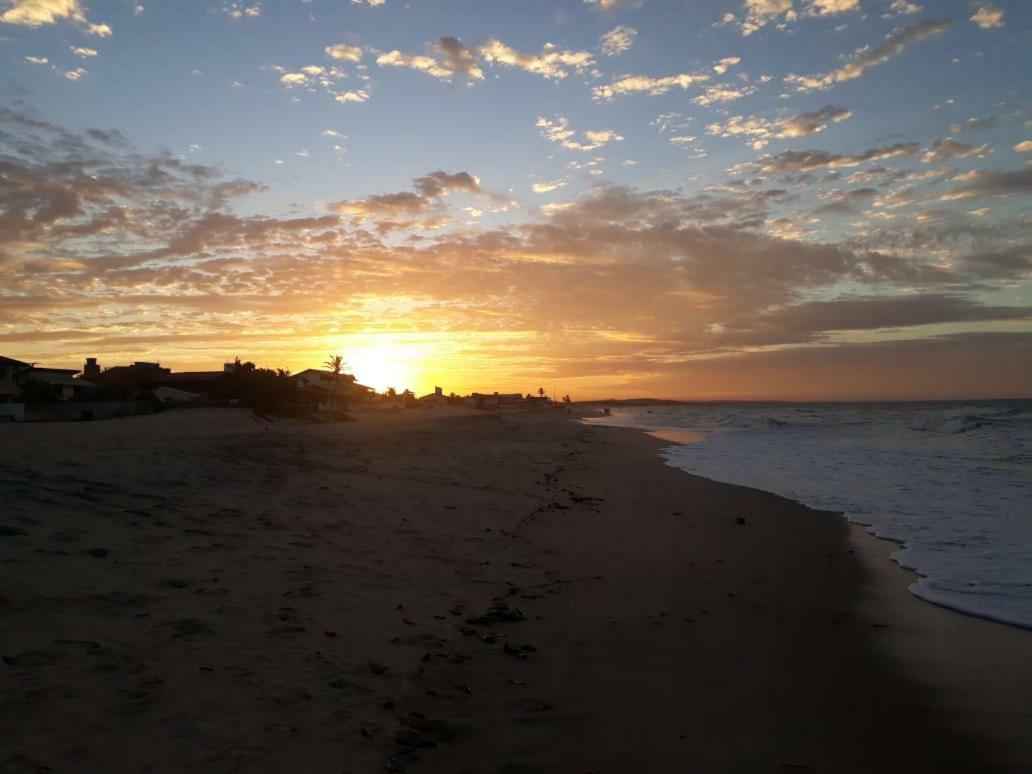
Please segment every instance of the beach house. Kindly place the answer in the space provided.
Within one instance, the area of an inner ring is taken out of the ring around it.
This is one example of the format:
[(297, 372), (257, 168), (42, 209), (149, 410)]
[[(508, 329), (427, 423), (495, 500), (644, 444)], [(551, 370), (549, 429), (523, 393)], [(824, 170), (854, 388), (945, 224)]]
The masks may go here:
[(335, 374), (331, 371), (318, 369), (307, 369), (291, 376), (306, 399), (320, 406), (329, 406), (335, 402), (344, 403), (365, 399), (376, 393), (373, 388), (357, 383), (354, 375), (345, 373)]
[(443, 388), (435, 385), (434, 392), (420, 397), (418, 400), (421, 405), (433, 406), (438, 405), (444, 405), (448, 402), (448, 398), (443, 394)]

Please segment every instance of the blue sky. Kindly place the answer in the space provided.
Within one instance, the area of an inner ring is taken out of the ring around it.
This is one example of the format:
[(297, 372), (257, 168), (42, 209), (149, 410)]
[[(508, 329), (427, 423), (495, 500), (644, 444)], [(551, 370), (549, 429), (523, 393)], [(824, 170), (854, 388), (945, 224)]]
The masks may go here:
[[(19, 153), (15, 129), (0, 135), (0, 153), (39, 173), (66, 156), (71, 135), (91, 144), (89, 128), (116, 129), (126, 142), (97, 156), (125, 173), (146, 158), (205, 167), (204, 181), (254, 181), (247, 193), (224, 197), (145, 234), (125, 214), (181, 207), (187, 194), (141, 188), (80, 197), (83, 205), (38, 229), (12, 228), (0, 257), (10, 310), (46, 295), (68, 297), (65, 307), (0, 316), (12, 352), (68, 359), (117, 340), (114, 358), (165, 351), (195, 367), (224, 350), (244, 317), (260, 354), (277, 356), (289, 340), (291, 366), (329, 346), (367, 353), (396, 348), (391, 377), (426, 384), (441, 373), (427, 362), (455, 357), (463, 385), (483, 386), (475, 363), (491, 362), (513, 382), (541, 372), (582, 389), (691, 395), (689, 374), (712, 369), (705, 395), (739, 394), (717, 376), (731, 359), (801, 348), (813, 355), (905, 340), (955, 345), (965, 336), (998, 334), (1019, 345), (1029, 330), (1029, 190), (1032, 6), (1018, 2), (867, 0), (520, 0), (259, 1), (239, 3), (48, 0), (0, 0), (0, 54), (6, 62), (0, 87), (12, 121), (28, 115), (50, 127), (32, 154)], [(258, 294), (308, 298), (303, 330), (319, 332), (299, 347), (296, 308), (242, 312), (205, 300), (186, 337), (170, 348), (186, 299)], [(243, 225), (319, 217), (303, 230), (280, 224), (277, 238), (210, 234), (187, 250), (166, 249), (215, 212)], [(597, 297), (566, 304), (543, 262), (562, 264), (565, 284), (579, 281)], [(70, 242), (68, 227), (118, 206), (120, 227), (107, 223)], [(305, 270), (325, 279), (328, 265), (338, 286), (292, 284)], [(18, 201), (7, 207), (29, 224), (41, 212)], [(139, 331), (138, 342), (113, 337), (107, 325)], [(116, 276), (107, 260), (118, 243), (117, 265), (141, 270)], [(469, 289), (459, 292), (448, 278), (465, 267)], [(495, 341), (453, 345), (474, 330)], [(130, 294), (149, 299), (129, 309), (117, 301)], [(556, 312), (547, 325), (533, 320), (543, 308)], [(817, 249), (843, 252), (812, 259)], [(842, 384), (829, 376), (829, 395)]]

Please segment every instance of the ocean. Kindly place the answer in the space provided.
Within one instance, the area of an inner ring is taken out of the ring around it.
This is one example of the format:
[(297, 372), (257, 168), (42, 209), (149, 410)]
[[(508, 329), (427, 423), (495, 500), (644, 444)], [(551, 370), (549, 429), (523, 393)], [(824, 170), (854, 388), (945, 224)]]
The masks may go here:
[(1032, 400), (908, 403), (762, 404), (712, 404), (615, 408), (611, 416), (585, 421), (653, 430), (695, 431), (702, 435), (700, 442), (667, 447), (662, 454), (669, 465), (710, 479), (766, 490), (820, 509), (840, 512), (877, 536), (901, 544), (892, 559), (920, 576), (909, 590), (922, 599), (960, 612), (1032, 629)]

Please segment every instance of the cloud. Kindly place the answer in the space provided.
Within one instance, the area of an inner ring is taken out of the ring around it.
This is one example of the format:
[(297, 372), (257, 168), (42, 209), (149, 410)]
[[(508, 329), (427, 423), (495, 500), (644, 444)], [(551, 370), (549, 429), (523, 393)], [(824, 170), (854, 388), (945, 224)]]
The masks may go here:
[(975, 14), (970, 17), (970, 20), (981, 28), (986, 29), (1000, 28), (1004, 26), (1003, 22), (1004, 10), (992, 6), (984, 5), (979, 8)]
[(73, 70), (69, 70), (64, 73), (64, 77), (69, 80), (76, 81), (80, 80), (83, 77), (89, 73), (85, 68), (80, 67)]
[(1027, 153), (1032, 152), (1032, 140), (1027, 140), (1016, 143), (1013, 147), (1012, 150), (1016, 152), (1023, 153)]
[(734, 56), (721, 58), (713, 67), (714, 71), (719, 74), (724, 74), (732, 66), (739, 64), (741, 61), (740, 57)]
[(31, 64), (36, 64), (40, 65), (47, 64), (49, 61), (47, 57), (25, 56), (25, 61)]
[(953, 158), (983, 158), (992, 150), (988, 144), (976, 146), (958, 142), (950, 138), (936, 139), (931, 146), (922, 156), (921, 161), (926, 164), (935, 163)]
[(260, 3), (248, 4), (244, 2), (228, 2), (222, 6), (221, 11), (230, 18), (238, 20), (248, 18), (256, 18), (261, 16), (262, 10)]
[(739, 136), (751, 138), (751, 146), (757, 150), (763, 147), (773, 138), (792, 138), (812, 135), (824, 131), (830, 123), (837, 123), (848, 119), (853, 115), (847, 108), (831, 105), (827, 105), (814, 112), (802, 113), (792, 117), (769, 120), (758, 117), (732, 116), (727, 121), (710, 123), (706, 128), (709, 134), (725, 138)]
[(983, 117), (971, 117), (962, 122), (951, 124), (950, 131), (957, 134), (969, 131), (975, 131), (997, 127), (1000, 122), (999, 116), (993, 114)]
[(79, 0), (4, 0), (4, 5), (8, 6), (0, 15), (0, 22), (34, 28), (63, 21), (70, 21), (84, 26), (88, 34), (109, 38), (112, 32), (107, 24), (93, 24), (86, 18), (84, 10)]
[(883, 14), (884, 17), (889, 18), (896, 15), (911, 15), (921, 12), (922, 6), (918, 4), (914, 3), (909, 0), (893, 0), (887, 13)]
[[(350, 78), (349, 74), (337, 64), (326, 65), (311, 64), (291, 70), (278, 65), (269, 69), (278, 74), (280, 83), (288, 89), (297, 89), (315, 93), (321, 91), (331, 96), (339, 103), (360, 103), (370, 100), (369, 90), (363, 87), (343, 89), (340, 83)], [(362, 49), (341, 44), (327, 47), (324, 50), (328, 58), (342, 62), (356, 63), (361, 59)], [(371, 79), (363, 74), (358, 77), (368, 84)]]
[(833, 332), (893, 329), (935, 324), (984, 321), (1025, 320), (1032, 318), (1032, 308), (1016, 306), (987, 306), (958, 295), (928, 293), (916, 295), (881, 297), (868, 296), (854, 297), (847, 296), (828, 301), (812, 301), (784, 306), (723, 323), (719, 337), (730, 343), (740, 341), (754, 344), (761, 341), (767, 344), (811, 343), (827, 338)]
[(90, 58), (98, 56), (97, 50), (89, 48), (70, 46), (69, 49), (72, 53), (83, 58)]
[[(229, 179), (216, 167), (190, 164), (167, 153), (141, 151), (117, 131), (67, 131), (32, 114), (0, 106), (0, 157), (7, 184), (0, 191), (0, 317), (12, 321), (0, 335), (10, 354), (62, 362), (99, 348), (127, 361), (161, 348), (161, 358), (201, 366), (216, 350), (247, 345), (252, 356), (288, 352), (299, 360), (342, 331), (401, 331), (455, 348), (475, 340), (454, 362), (490, 362), (492, 372), (534, 372), (601, 383), (659, 379), (683, 380), (702, 391), (718, 388), (685, 378), (720, 379), (724, 390), (763, 377), (764, 391), (805, 389), (816, 369), (835, 386), (857, 379), (884, 390), (885, 374), (904, 367), (910, 384), (928, 369), (941, 386), (951, 366), (960, 380), (979, 370), (983, 385), (1000, 381), (991, 363), (1018, 362), (1026, 375), (1029, 335), (977, 334), (929, 340), (928, 326), (1018, 326), (1028, 321), (1028, 303), (990, 301), (995, 291), (1030, 277), (1032, 262), (1018, 219), (1005, 231), (997, 219), (905, 217), (907, 237), (859, 228), (856, 239), (830, 243), (796, 226), (785, 210), (812, 202), (753, 176), (695, 193), (601, 185), (486, 227), (470, 222), (467, 197), (483, 211), (491, 196), (470, 172), (437, 170), (418, 176), (407, 190), (356, 197), (325, 206), (328, 211), (289, 217), (238, 214), (241, 198), (264, 189), (257, 182)], [(1032, 181), (993, 173), (966, 176), (952, 184), (1006, 192), (1027, 191)], [(821, 202), (864, 205), (872, 191), (834, 191)], [(838, 159), (892, 156), (892, 146)], [(955, 372), (960, 354), (979, 366)], [(903, 336), (911, 340), (886, 343), (876, 339)], [(786, 365), (799, 383), (784, 382)]]
[(794, 9), (792, 0), (745, 0), (745, 13), (744, 18), (740, 25), (740, 31), (743, 36), (749, 36), (767, 24), (783, 18), (785, 22), (795, 21), (798, 15)]
[(637, 93), (644, 93), (655, 96), (664, 94), (673, 89), (679, 87), (684, 90), (695, 84), (709, 80), (707, 75), (694, 75), (684, 73), (659, 78), (643, 75), (625, 75), (606, 85), (595, 87), (592, 92), (595, 100), (613, 100), (618, 96)]
[(640, 7), (644, 2), (644, 0), (583, 0), (583, 4), (594, 6), (603, 10), (615, 10), (621, 8), (633, 8)]
[(585, 141), (579, 141), (575, 139), (577, 132), (569, 128), (569, 121), (566, 117), (557, 116), (554, 120), (543, 117), (538, 118), (536, 124), (540, 131), (542, 137), (552, 142), (558, 143), (565, 149), (585, 152), (595, 150), (611, 142), (622, 142), (624, 138), (613, 130), (589, 130), (580, 133)]
[(825, 90), (838, 83), (860, 78), (866, 70), (902, 54), (909, 45), (940, 34), (951, 25), (950, 20), (926, 20), (907, 27), (896, 29), (885, 38), (882, 43), (874, 47), (866, 46), (856, 50), (850, 60), (841, 67), (823, 74), (804, 76), (790, 74), (784, 78), (785, 82), (792, 85), (799, 91)]
[(1021, 169), (1021, 170), (997, 172), (977, 170), (958, 176), (953, 180), (962, 183), (941, 196), (946, 201), (978, 197), (1025, 195), (1032, 193), (1032, 169)]
[(919, 143), (899, 143), (894, 145), (870, 149), (858, 155), (846, 155), (817, 150), (787, 150), (775, 155), (764, 155), (754, 161), (738, 165), (735, 169), (748, 170), (761, 174), (775, 174), (808, 172), (821, 169), (835, 169), (855, 167), (866, 162), (915, 155), (920, 149)]
[(691, 99), (691, 103), (708, 106), (735, 101), (755, 92), (756, 87), (747, 85), (739, 86), (724, 84), (720, 84), (705, 87), (702, 94), (696, 96)]
[(804, 10), (804, 15), (809, 16), (828, 16), (860, 10), (860, 4), (859, 0), (808, 0), (807, 6)]
[(394, 49), (377, 57), (376, 63), (382, 67), (401, 67), (419, 71), (448, 82), (460, 75), (472, 80), (481, 80), (485, 77), (477, 63), (473, 53), (456, 38), (446, 36), (429, 46), (429, 55), (409, 54)]
[(367, 5), (371, 7), (377, 7), (386, 5), (386, 0), (350, 0), (354, 4), (363, 4)]
[(563, 187), (568, 183), (564, 180), (554, 181), (536, 182), (531, 185), (533, 191), (538, 194), (551, 192)]
[(637, 30), (627, 25), (619, 25), (603, 35), (600, 40), (600, 46), (602, 53), (608, 56), (612, 56), (620, 54), (630, 49), (637, 34)]
[(325, 47), (324, 51), (327, 56), (333, 59), (355, 63), (360, 62), (363, 56), (363, 49), (359, 46), (353, 46), (341, 43)]
[(440, 200), (455, 190), (475, 195), (483, 195), (479, 178), (467, 172), (449, 173), (438, 169), (413, 180), (413, 191), (373, 195), (362, 199), (339, 201), (326, 206), (332, 212), (352, 216), (358, 221), (370, 220), (382, 232), (405, 228), (437, 229), (450, 223), (455, 219), (449, 216)]
[(341, 103), (360, 103), (368, 101), (370, 97), (369, 93), (362, 88), (357, 90), (347, 90), (339, 92), (334, 95), (334, 100)]
[(476, 52), (485, 62), (523, 70), (550, 80), (560, 80), (567, 77), (572, 72), (582, 72), (595, 65), (594, 55), (586, 51), (560, 50), (553, 44), (547, 43), (539, 54), (530, 54), (516, 51), (499, 40), (493, 39), (477, 48)]

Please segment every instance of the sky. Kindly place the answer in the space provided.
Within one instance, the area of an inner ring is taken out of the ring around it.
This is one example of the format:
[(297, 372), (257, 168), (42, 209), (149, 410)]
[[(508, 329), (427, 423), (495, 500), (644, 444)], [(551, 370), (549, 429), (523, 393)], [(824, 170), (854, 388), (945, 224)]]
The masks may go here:
[(1032, 2), (929, 0), (256, 0), (219, 3), (174, 0), (0, 0), (0, 354), (52, 366), (78, 367), (91, 355), (107, 366), (154, 359), (176, 370), (217, 369), (238, 355), (264, 366), (302, 370), (340, 353), (360, 381), (382, 390), (537, 391), (588, 399), (641, 396), (695, 399), (908, 399), (1032, 396)]

